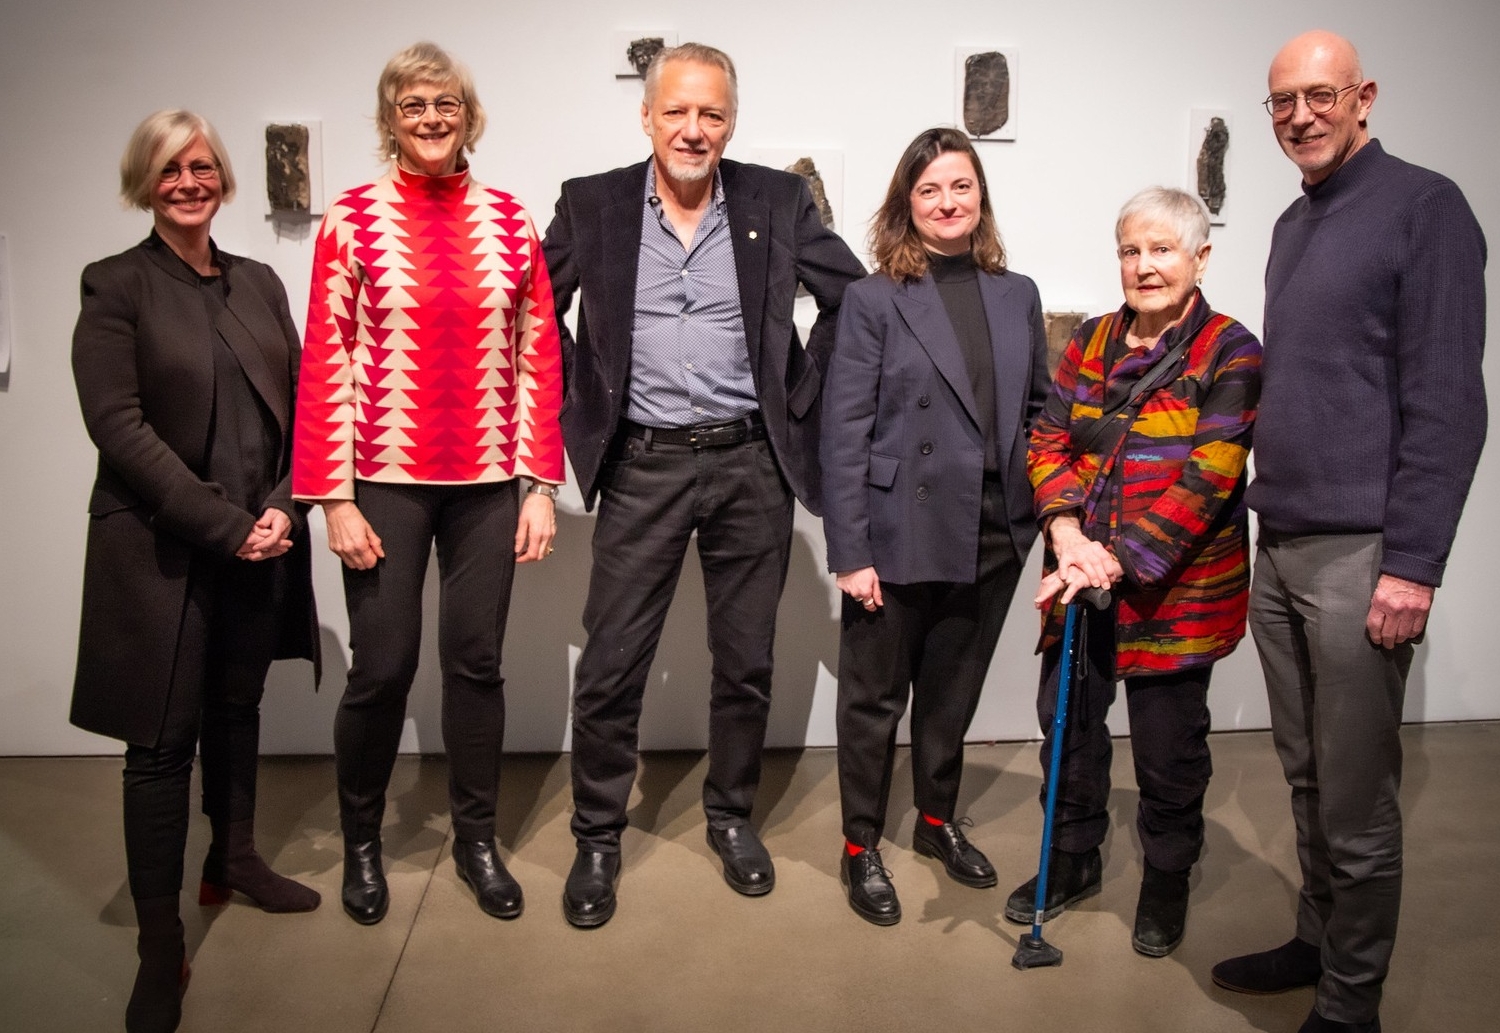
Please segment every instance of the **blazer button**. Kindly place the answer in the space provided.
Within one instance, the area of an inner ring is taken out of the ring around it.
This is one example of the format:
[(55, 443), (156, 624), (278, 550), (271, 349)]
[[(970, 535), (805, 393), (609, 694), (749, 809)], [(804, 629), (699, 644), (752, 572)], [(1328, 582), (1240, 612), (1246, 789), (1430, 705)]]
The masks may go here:
[(931, 441), (923, 441), (920, 447), (921, 454), (928, 455), (933, 452), (933, 445)]
[(928, 395), (924, 394), (919, 396), (917, 403), (919, 407), (925, 408), (930, 405), (930, 399)]
[(924, 501), (929, 497), (929, 491), (926, 485), (922, 485), (917, 488), (916, 493), (917, 498)]

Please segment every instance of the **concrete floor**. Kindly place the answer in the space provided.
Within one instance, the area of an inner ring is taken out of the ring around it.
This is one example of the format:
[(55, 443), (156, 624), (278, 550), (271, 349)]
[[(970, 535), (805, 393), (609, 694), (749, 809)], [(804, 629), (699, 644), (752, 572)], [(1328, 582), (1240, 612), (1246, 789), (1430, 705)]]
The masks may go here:
[[(265, 915), (239, 898), (222, 908), (202, 908), (183, 895), (193, 972), (182, 1030), (347, 1033), (427, 1031), (880, 1031), (942, 1028), (1047, 1031), (1294, 1031), (1312, 1005), (1310, 989), (1263, 999), (1227, 994), (1210, 984), (1209, 968), (1224, 956), (1281, 944), (1292, 932), (1295, 863), (1286, 789), (1266, 733), (1214, 735), (1215, 778), (1209, 790), (1207, 848), (1195, 881), (1187, 938), (1171, 957), (1154, 961), (1132, 953), (1128, 940), (1140, 870), (1128, 743), (1117, 742), (1113, 823), (1102, 894), (1047, 925), (1047, 938), (1067, 953), (1061, 968), (1018, 972), (1009, 965), (1021, 928), (999, 918), (1003, 895), (1033, 871), (1040, 825), (1036, 747), (1015, 743), (970, 748), (963, 797), (975, 840), (1001, 871), (1000, 888), (981, 892), (946, 881), (937, 864), (910, 852), (909, 759), (900, 757), (886, 857), (906, 912), (898, 927), (871, 927), (848, 910), (837, 877), (839, 818), (833, 753), (824, 749), (770, 754), (757, 817), (778, 866), (778, 885), (768, 898), (744, 899), (728, 889), (704, 840), (698, 797), (705, 764), (698, 753), (647, 756), (627, 835), (618, 914), (601, 930), (574, 931), (562, 919), (558, 897), (572, 857), (566, 756), (512, 756), (504, 775), (499, 837), (528, 898), (526, 914), (511, 923), (487, 918), (454, 875), (442, 758), (402, 758), (393, 781), (385, 840), (393, 906), (383, 924), (365, 929), (345, 918), (337, 902), (341, 860), (330, 759), (266, 758), (262, 765), (259, 843), (280, 871), (306, 879), (325, 895), (322, 909), (307, 915)], [(134, 970), (134, 930), (121, 849), (117, 758), (0, 759), (0, 1031), (29, 1032), (119, 1030)], [(1500, 904), (1487, 882), (1500, 865), (1500, 723), (1416, 726), (1406, 729), (1406, 915), (1382, 1014), (1386, 1031), (1491, 1030), (1500, 1011)], [(187, 854), (193, 890), (206, 843), (206, 822), (196, 819)]]

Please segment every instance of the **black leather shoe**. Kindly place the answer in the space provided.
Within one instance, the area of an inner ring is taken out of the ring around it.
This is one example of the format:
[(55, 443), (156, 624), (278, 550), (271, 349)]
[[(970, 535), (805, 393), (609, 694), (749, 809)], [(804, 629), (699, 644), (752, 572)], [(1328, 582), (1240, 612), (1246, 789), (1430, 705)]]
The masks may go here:
[(744, 895), (757, 896), (769, 893), (774, 886), (775, 876), (772, 859), (753, 828), (746, 824), (723, 828), (716, 828), (710, 825), (707, 829), (707, 843), (722, 861), (724, 878), (731, 888)]
[(566, 880), (563, 897), (563, 908), (566, 920), (577, 928), (591, 928), (603, 925), (612, 917), (616, 906), (615, 884), (620, 870), (620, 854), (616, 852), (603, 852), (580, 848)]
[[(1098, 893), (1101, 887), (1102, 867), (1100, 851), (1097, 847), (1079, 854), (1055, 849), (1050, 856), (1049, 874), (1043, 921), (1050, 921), (1068, 907)], [(1012, 922), (1029, 925), (1035, 922), (1037, 880), (1035, 876), (1013, 891), (1007, 900), (1004, 910), (1005, 917)]]
[(901, 918), (901, 908), (888, 871), (883, 867), (878, 850), (865, 849), (851, 856), (846, 848), (841, 855), (840, 879), (846, 890), (850, 906), (859, 916), (876, 925), (889, 926), (898, 923)]
[(917, 853), (940, 860), (950, 878), (964, 885), (976, 888), (990, 888), (997, 884), (997, 876), (995, 870), (984, 854), (970, 843), (964, 834), (962, 826), (971, 822), (965, 818), (956, 823), (933, 825), (919, 814), (913, 836), (913, 847)]
[(523, 907), (523, 895), (521, 887), (511, 875), (498, 855), (493, 840), (476, 841), (454, 840), (453, 855), (458, 876), (475, 894), (480, 908), (487, 914), (500, 919), (513, 919), (521, 914)]
[(387, 913), (389, 902), (388, 886), (382, 869), (380, 840), (376, 839), (357, 843), (346, 842), (341, 897), (343, 908), (352, 919), (363, 925), (372, 925), (381, 921)]
[(1136, 912), (1132, 936), (1132, 946), (1138, 953), (1152, 957), (1163, 957), (1171, 953), (1183, 939), (1188, 904), (1190, 868), (1175, 872), (1160, 871), (1146, 861)]
[(1314, 1007), (1297, 1033), (1381, 1033), (1381, 1026), (1378, 1014), (1374, 1019), (1363, 1022), (1347, 1023), (1329, 1019), (1321, 1015)]
[(1297, 988), (1317, 985), (1322, 975), (1320, 948), (1296, 937), (1280, 947), (1229, 959), (1215, 965), (1212, 970), (1212, 981), (1219, 986), (1235, 992), (1260, 995), (1275, 994)]

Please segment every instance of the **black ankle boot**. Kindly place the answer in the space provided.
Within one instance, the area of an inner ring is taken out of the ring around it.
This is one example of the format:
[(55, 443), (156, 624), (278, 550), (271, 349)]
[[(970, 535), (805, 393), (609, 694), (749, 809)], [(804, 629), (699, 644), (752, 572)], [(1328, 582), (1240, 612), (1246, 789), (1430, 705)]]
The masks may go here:
[(235, 890), (242, 893), (264, 911), (274, 913), (311, 911), (319, 906), (321, 898), (316, 890), (273, 872), (254, 847), (253, 818), (225, 823), (214, 822), (214, 838), (205, 859), (199, 897), (200, 905), (224, 904)]
[[(1054, 849), (1050, 854), (1047, 892), (1042, 921), (1050, 921), (1069, 906), (1100, 892), (1102, 875), (1102, 861), (1098, 847), (1077, 853)], [(1008, 920), (1022, 924), (1034, 924), (1038, 876), (1034, 876), (1011, 893), (1004, 909), (1004, 915)]]
[(179, 916), (177, 893), (164, 896), (134, 900), (139, 929), (137, 951), (140, 962), (125, 1015), (126, 1033), (172, 1033), (178, 1028), (181, 1017), (181, 1003), (189, 973), (185, 955), (184, 929)]
[(497, 851), (494, 840), (470, 841), (456, 838), (453, 845), (454, 862), (460, 880), (474, 892), (480, 908), (487, 914), (500, 919), (511, 919), (520, 915), (523, 908), (523, 893), (521, 887), (508, 871)]
[(1139, 895), (1132, 937), (1132, 946), (1137, 952), (1150, 957), (1162, 957), (1171, 953), (1183, 939), (1188, 904), (1190, 867), (1176, 872), (1161, 871), (1146, 861)]
[(357, 922), (364, 925), (372, 925), (381, 921), (387, 913), (389, 902), (388, 888), (382, 866), (380, 839), (356, 843), (346, 841), (341, 896), (342, 905), (347, 914)]

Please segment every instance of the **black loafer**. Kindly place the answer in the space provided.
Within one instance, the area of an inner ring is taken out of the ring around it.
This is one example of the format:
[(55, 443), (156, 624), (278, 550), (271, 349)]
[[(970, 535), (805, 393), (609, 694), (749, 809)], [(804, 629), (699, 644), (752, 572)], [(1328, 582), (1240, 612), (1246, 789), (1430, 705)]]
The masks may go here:
[(479, 906), (485, 913), (500, 919), (513, 919), (521, 914), (524, 904), (522, 889), (508, 871), (498, 855), (493, 841), (469, 841), (454, 839), (453, 855), (457, 873), (462, 882), (474, 892)]
[(1314, 986), (1322, 979), (1320, 948), (1296, 937), (1278, 948), (1228, 959), (1214, 966), (1211, 973), (1214, 984), (1234, 992), (1257, 995), (1275, 994), (1302, 987)]
[(710, 825), (707, 829), (707, 843), (722, 862), (724, 877), (729, 886), (743, 895), (760, 896), (770, 892), (774, 886), (775, 876), (772, 859), (753, 828), (747, 824), (717, 829)]
[(572, 925), (579, 928), (591, 928), (603, 925), (613, 916), (616, 906), (615, 884), (620, 870), (620, 854), (616, 852), (603, 852), (580, 848), (566, 880), (562, 901), (565, 918)]
[(841, 855), (840, 882), (845, 886), (850, 907), (862, 918), (879, 926), (893, 926), (901, 920), (901, 908), (888, 871), (883, 867), (878, 850), (865, 849), (851, 856), (846, 848)]
[[(1043, 921), (1050, 921), (1068, 907), (1100, 892), (1102, 877), (1102, 862), (1098, 847), (1080, 854), (1055, 849), (1050, 856), (1049, 874)], [(1033, 924), (1035, 919), (1037, 880), (1035, 876), (1014, 890), (1008, 898), (1004, 910), (1005, 917), (1010, 921), (1022, 924)]]
[(1190, 868), (1175, 872), (1164, 872), (1146, 861), (1133, 928), (1132, 946), (1138, 953), (1152, 957), (1163, 957), (1171, 953), (1183, 939), (1188, 904)]
[(997, 876), (995, 870), (984, 854), (967, 840), (962, 827), (970, 821), (965, 818), (956, 823), (931, 824), (919, 814), (913, 836), (913, 847), (917, 853), (940, 860), (948, 876), (961, 884), (976, 888), (990, 888), (997, 884)]
[(341, 896), (343, 908), (352, 919), (363, 925), (372, 925), (381, 921), (388, 911), (389, 895), (387, 883), (382, 868), (380, 840), (351, 843), (346, 841)]

